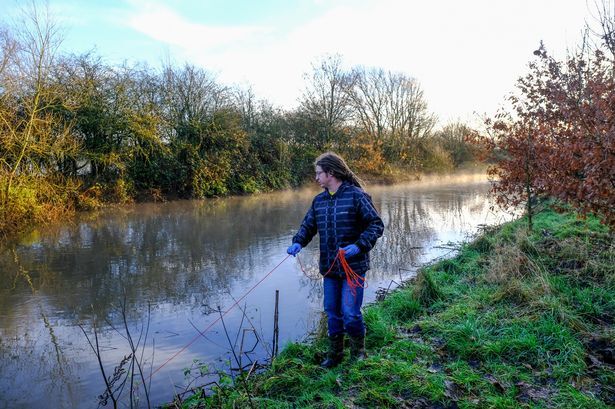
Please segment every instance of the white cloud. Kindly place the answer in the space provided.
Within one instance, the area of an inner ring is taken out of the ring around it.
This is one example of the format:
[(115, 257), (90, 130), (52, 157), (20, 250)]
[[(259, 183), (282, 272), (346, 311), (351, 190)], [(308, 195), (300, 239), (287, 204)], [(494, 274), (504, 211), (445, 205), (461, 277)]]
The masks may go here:
[(525, 73), (525, 68), (540, 40), (544, 40), (550, 49), (564, 52), (565, 48), (576, 44), (584, 23), (586, 4), (575, 0), (529, 0), (507, 1), (479, 0), (469, 1), (443, 0), (435, 2), (387, 0), (374, 0), (355, 4), (331, 2), (331, 6), (319, 16), (286, 31), (279, 26), (266, 28), (257, 26), (213, 27), (189, 22), (171, 10), (160, 6), (142, 7), (139, 15), (131, 17), (129, 24), (137, 30), (172, 46), (172, 53), (217, 72), (222, 81), (252, 83), (257, 94), (285, 106), (294, 105), (304, 85), (302, 74), (310, 70), (310, 64), (324, 54), (340, 53), (347, 64), (374, 66), (404, 72), (417, 78), (422, 84), (431, 107), (443, 120), (455, 118), (470, 119), (473, 111), (493, 113), (508, 92), (512, 91), (516, 78)]
[(137, 10), (128, 18), (127, 24), (135, 30), (156, 40), (185, 50), (192, 54), (196, 52), (210, 52), (222, 47), (227, 47), (250, 39), (257, 35), (261, 35), (268, 32), (268, 28), (257, 26), (213, 26), (194, 23), (187, 20), (172, 10), (165, 6), (153, 3), (140, 3)]

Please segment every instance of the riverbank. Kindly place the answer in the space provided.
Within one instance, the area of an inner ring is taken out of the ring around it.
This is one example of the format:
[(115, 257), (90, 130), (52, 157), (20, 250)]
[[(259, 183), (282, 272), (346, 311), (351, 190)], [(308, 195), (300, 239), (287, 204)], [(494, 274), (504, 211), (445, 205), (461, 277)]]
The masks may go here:
[(613, 233), (592, 218), (582, 220), (571, 214), (545, 210), (535, 217), (534, 231), (528, 235), (524, 218), (486, 231), (472, 242), (463, 246), (457, 256), (422, 269), (417, 278), (388, 295), (385, 299), (366, 308), (368, 359), (361, 362), (344, 362), (335, 370), (323, 370), (318, 365), (326, 348), (323, 336), (308, 345), (292, 344), (287, 346), (268, 371), (231, 385), (223, 382), (205, 397), (195, 395), (170, 407), (309, 407), (313, 408), (376, 407), (430, 408), (443, 407), (553, 407), (600, 408), (615, 405), (615, 247)]

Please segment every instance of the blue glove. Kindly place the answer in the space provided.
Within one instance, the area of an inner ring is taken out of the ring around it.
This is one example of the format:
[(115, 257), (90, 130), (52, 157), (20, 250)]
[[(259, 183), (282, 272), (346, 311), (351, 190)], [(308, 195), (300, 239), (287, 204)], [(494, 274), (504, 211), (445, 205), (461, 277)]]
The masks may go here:
[(345, 254), (345, 257), (351, 257), (360, 253), (360, 250), (358, 246), (354, 244), (351, 244), (340, 249), (343, 250)]
[(302, 247), (299, 243), (293, 243), (292, 245), (288, 247), (287, 252), (289, 254), (293, 256), (295, 256), (301, 251)]

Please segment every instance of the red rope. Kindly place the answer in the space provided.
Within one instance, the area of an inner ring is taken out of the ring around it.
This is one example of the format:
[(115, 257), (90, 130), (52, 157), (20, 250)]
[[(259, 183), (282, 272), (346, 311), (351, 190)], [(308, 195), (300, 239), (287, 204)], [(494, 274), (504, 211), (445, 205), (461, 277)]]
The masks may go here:
[(211, 328), (234, 308), (248, 295), (270, 275), (285, 261), (291, 256), (288, 255), (260, 280), (253, 286), (241, 297), (222, 314), (208, 326), (191, 340), (191, 341), (169, 358), (165, 362), (152, 372), (148, 378), (148, 381), (159, 371), (167, 364), (174, 359), (194, 343), (198, 339)]
[[(354, 272), (348, 263), (345, 257), (345, 250), (340, 249), (336, 257), (339, 261), (345, 274), (348, 285), (351, 289), (351, 293), (356, 297), (356, 287), (367, 288), (367, 284), (365, 278)], [(329, 270), (330, 271), (335, 263), (335, 259), (332, 265)]]
[[(345, 251), (340, 248), (333, 262), (327, 272), (322, 276), (325, 277), (331, 272), (335, 265), (338, 260), (345, 274), (345, 277), (353, 295), (356, 296), (356, 287), (367, 288), (367, 283), (364, 277), (354, 272), (348, 263), (345, 257)], [(297, 260), (299, 264), (302, 271), (306, 277), (311, 278), (306, 272), (298, 256), (297, 255)]]
[(307, 273), (305, 270), (303, 265), (299, 257), (299, 255), (296, 255), (297, 263), (298, 261), (301, 270), (306, 277), (311, 279), (311, 278)]

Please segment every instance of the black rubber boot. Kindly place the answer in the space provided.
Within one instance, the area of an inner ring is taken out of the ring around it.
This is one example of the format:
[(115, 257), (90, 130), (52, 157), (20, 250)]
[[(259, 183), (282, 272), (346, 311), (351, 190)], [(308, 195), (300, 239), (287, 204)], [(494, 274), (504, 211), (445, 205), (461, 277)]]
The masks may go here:
[(329, 349), (327, 353), (327, 357), (320, 365), (321, 367), (326, 368), (332, 368), (336, 366), (341, 362), (343, 358), (344, 342), (344, 333), (340, 334), (329, 336)]
[(356, 337), (351, 336), (349, 337), (350, 343), (350, 359), (353, 361), (357, 361), (364, 360), (367, 356), (365, 349), (365, 336), (363, 335), (361, 336), (354, 336)]

